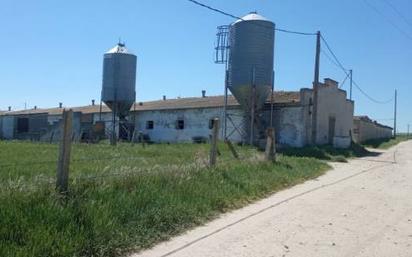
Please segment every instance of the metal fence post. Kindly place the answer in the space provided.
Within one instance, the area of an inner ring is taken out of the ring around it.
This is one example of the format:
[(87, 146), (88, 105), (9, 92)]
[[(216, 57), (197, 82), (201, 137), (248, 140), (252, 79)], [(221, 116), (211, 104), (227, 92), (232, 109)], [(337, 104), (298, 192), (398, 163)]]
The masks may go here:
[(71, 141), (72, 132), (72, 128), (73, 112), (71, 109), (67, 111), (65, 109), (63, 112), (63, 118), (61, 128), (61, 138), (59, 150), (59, 156), (57, 168), (57, 173), (56, 188), (60, 193), (64, 193), (68, 191), (68, 185), (69, 171), (70, 159), (71, 147), (72, 139)]
[(217, 145), (219, 129), (219, 119), (217, 118), (215, 118), (213, 124), (213, 128), (211, 141), (210, 158), (209, 163), (210, 167), (211, 167), (215, 166), (216, 162), (217, 154)]

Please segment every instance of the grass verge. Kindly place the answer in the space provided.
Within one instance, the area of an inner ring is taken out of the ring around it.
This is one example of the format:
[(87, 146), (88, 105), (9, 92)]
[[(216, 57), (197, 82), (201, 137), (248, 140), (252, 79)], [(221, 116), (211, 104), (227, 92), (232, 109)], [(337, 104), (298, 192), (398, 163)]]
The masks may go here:
[(348, 148), (346, 149), (341, 149), (335, 148), (329, 145), (317, 146), (308, 146), (301, 148), (285, 148), (280, 150), (279, 152), (287, 156), (300, 157), (309, 157), (318, 159), (323, 160), (337, 162), (347, 162), (347, 158), (361, 157), (370, 156), (375, 154), (361, 145), (354, 143)]
[(377, 139), (369, 140), (363, 143), (364, 146), (366, 147), (380, 149), (387, 149), (398, 144), (402, 142), (411, 139), (406, 135), (400, 134), (402, 135), (397, 135), (397, 137), (395, 138), (381, 139)]
[(260, 153), (249, 147), (238, 148), (242, 161), (234, 160), (224, 145), (219, 146), (221, 154), (216, 168), (210, 169), (206, 168), (208, 149), (208, 145), (152, 145), (144, 149), (140, 146), (120, 145), (114, 148), (104, 145), (74, 145), (71, 170), (70, 192), (67, 197), (63, 198), (54, 192), (54, 176), (58, 146), (53, 145), (18, 142), (0, 142), (0, 256), (121, 256), (128, 252), (144, 249), (209, 220), (226, 211), (238, 208), (271, 193), (319, 176), (329, 168), (325, 163), (312, 158), (280, 156), (277, 163), (263, 162)]

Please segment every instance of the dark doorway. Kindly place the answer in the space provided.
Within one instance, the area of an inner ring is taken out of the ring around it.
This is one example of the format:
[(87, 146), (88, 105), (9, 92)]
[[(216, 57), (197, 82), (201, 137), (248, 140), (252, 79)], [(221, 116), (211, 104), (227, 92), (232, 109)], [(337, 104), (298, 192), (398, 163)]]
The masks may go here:
[(17, 133), (25, 133), (29, 132), (29, 119), (27, 118), (18, 118), (17, 121)]

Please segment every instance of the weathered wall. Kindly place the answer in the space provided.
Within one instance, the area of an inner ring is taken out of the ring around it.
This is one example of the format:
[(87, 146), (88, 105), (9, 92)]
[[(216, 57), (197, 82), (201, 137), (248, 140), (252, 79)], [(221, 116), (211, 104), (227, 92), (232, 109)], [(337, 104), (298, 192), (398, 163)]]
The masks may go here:
[[(149, 135), (150, 139), (155, 142), (168, 142), (172, 143), (177, 142), (191, 142), (193, 137), (203, 137), (208, 138), (211, 133), (209, 126), (210, 119), (218, 118), (221, 120), (219, 136), (222, 138), (223, 128), (222, 120), (223, 108), (200, 108), (198, 109), (165, 110), (153, 111), (141, 111), (136, 113), (136, 130), (142, 131), (145, 134)], [(229, 113), (233, 114), (231, 117), (235, 124), (240, 124), (242, 119), (240, 110), (233, 109), (228, 111)], [(229, 139), (235, 142), (239, 142), (242, 140), (240, 134), (236, 132), (231, 135)], [(177, 120), (184, 120), (184, 129), (177, 129), (176, 126)], [(146, 126), (147, 121), (153, 121), (154, 125), (153, 129), (148, 129)], [(228, 121), (228, 134), (234, 130), (234, 126)]]
[(3, 118), (4, 117), (0, 116), (0, 139), (3, 139)]
[[(304, 109), (298, 104), (293, 105), (275, 105), (273, 115), (273, 124), (275, 128), (276, 144), (280, 146), (286, 146), (301, 147), (305, 145), (305, 138)], [(270, 106), (267, 106), (264, 115), (264, 119), (262, 123), (265, 130), (270, 126)], [(265, 142), (265, 138), (263, 138), (263, 143)]]
[[(353, 124), (353, 116), (354, 106), (353, 102), (346, 99), (346, 92), (339, 89), (337, 84), (326, 80), (325, 83), (319, 86), (318, 99), (317, 135), (316, 142), (319, 145), (331, 143), (336, 147), (343, 148), (349, 147), (351, 142), (351, 132)], [(335, 125), (334, 130), (332, 127), (331, 119), (335, 119)]]
[(14, 139), (14, 116), (3, 116), (2, 119), (2, 128), (1, 126), (2, 134), (2, 138), (5, 139)]
[(373, 139), (383, 139), (392, 137), (392, 128), (384, 126), (369, 120), (359, 119), (354, 119), (353, 124), (353, 138), (355, 142), (360, 143)]
[[(48, 125), (47, 120), (48, 114), (46, 113), (41, 113), (39, 114), (28, 114), (16, 115), (14, 121), (14, 138), (16, 139), (27, 140), (39, 140), (42, 134), (46, 133), (48, 129)], [(19, 119), (27, 119), (28, 121), (28, 130), (29, 131), (25, 132), (18, 131), (18, 123)]]

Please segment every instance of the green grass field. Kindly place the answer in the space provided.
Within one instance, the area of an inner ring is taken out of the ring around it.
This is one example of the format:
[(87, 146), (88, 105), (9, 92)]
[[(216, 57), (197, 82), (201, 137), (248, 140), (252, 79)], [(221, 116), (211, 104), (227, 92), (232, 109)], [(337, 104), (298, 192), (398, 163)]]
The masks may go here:
[(128, 252), (146, 248), (214, 218), (221, 213), (240, 207), (274, 192), (316, 177), (322, 174), (328, 169), (328, 165), (313, 158), (280, 156), (277, 163), (263, 161), (262, 153), (248, 147), (237, 147), (241, 157), (240, 161), (232, 158), (229, 151), (223, 144), (218, 145), (221, 152), (216, 168), (211, 169), (207, 167), (209, 145), (180, 144), (176, 145), (150, 145), (143, 149), (141, 145), (121, 144), (114, 148), (104, 144), (94, 145), (77, 144), (73, 146), (70, 174), (70, 191), (66, 198), (54, 192), (58, 145), (23, 142), (8, 142), (0, 141), (0, 256), (121, 256)]

